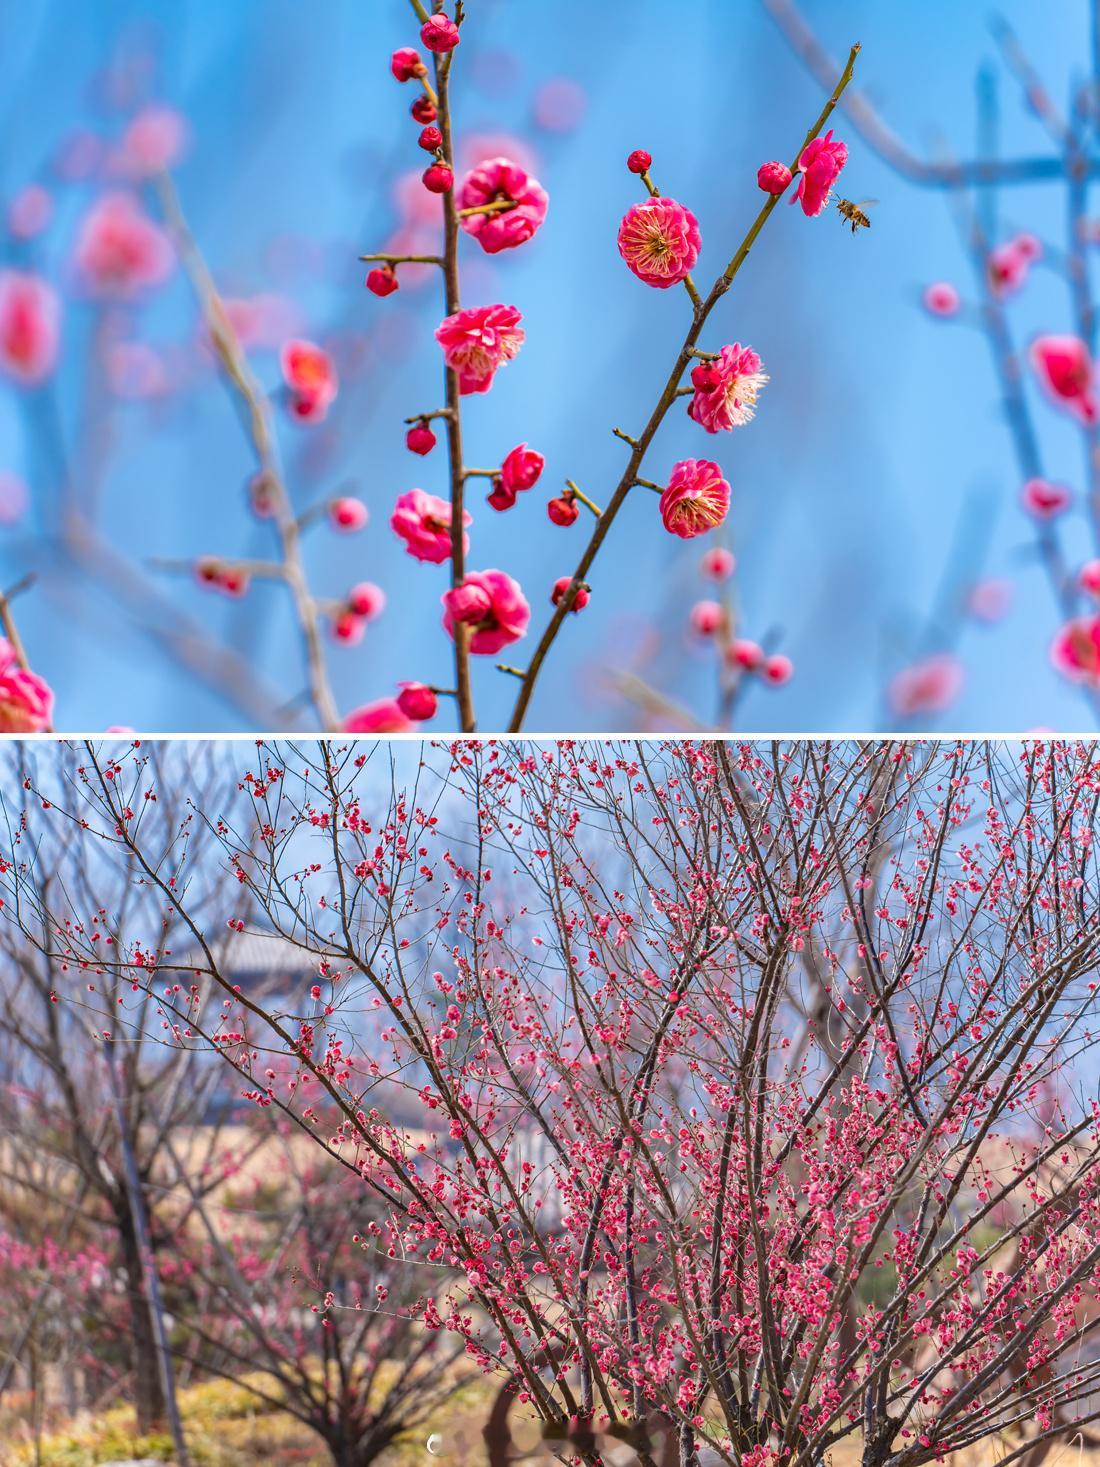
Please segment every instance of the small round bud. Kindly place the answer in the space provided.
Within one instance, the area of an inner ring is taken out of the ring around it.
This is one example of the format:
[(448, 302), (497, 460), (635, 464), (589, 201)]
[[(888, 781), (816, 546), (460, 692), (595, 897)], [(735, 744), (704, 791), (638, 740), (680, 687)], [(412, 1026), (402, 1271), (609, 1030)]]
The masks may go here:
[(377, 296), (383, 298), (390, 295), (399, 289), (399, 284), (396, 272), (390, 265), (385, 267), (372, 269), (368, 272), (365, 283), (368, 290)]
[(369, 519), (366, 505), (357, 498), (345, 496), (333, 499), (328, 506), (329, 518), (334, 528), (346, 532), (356, 531), (364, 527)]
[(445, 194), (453, 188), (454, 176), (450, 167), (443, 163), (434, 163), (425, 170), (422, 176), (423, 184), (428, 191), (437, 194)]
[(455, 48), (459, 42), (459, 31), (454, 21), (441, 12), (430, 16), (421, 29), (421, 38), (425, 46), (435, 54), (446, 54)]
[(765, 659), (760, 670), (765, 681), (775, 686), (780, 686), (788, 682), (794, 672), (794, 665), (790, 658), (782, 654), (774, 654)]
[[(564, 576), (557, 579), (551, 592), (551, 601), (556, 606), (561, 602), (572, 583), (572, 577)], [(578, 589), (569, 610), (574, 613), (578, 612), (586, 606), (590, 599), (590, 588), (583, 583)]]
[(347, 608), (349, 612), (367, 621), (374, 619), (381, 613), (385, 605), (385, 595), (381, 588), (369, 581), (353, 585), (347, 596)]
[(424, 127), (418, 138), (418, 145), (427, 152), (434, 152), (442, 146), (443, 138), (441, 130), (436, 125), (429, 125)]
[(403, 47), (394, 51), (390, 62), (391, 71), (396, 80), (403, 83), (415, 78), (426, 76), (426, 68), (419, 54), (413, 47)]
[(435, 716), (438, 703), (436, 692), (429, 686), (418, 682), (403, 682), (400, 686), (396, 701), (402, 712), (412, 721), (419, 722), (428, 720)]
[(423, 125), (433, 123), (438, 115), (438, 109), (426, 94), (416, 98), (410, 109), (411, 116), (417, 122)]
[(777, 196), (783, 193), (789, 185), (792, 179), (791, 169), (779, 161), (769, 161), (760, 166), (757, 173), (757, 179), (758, 187), (765, 192)]
[(547, 506), (548, 515), (552, 522), (560, 526), (570, 526), (576, 521), (579, 515), (579, 509), (574, 497), (570, 495), (563, 495), (551, 499)]
[(438, 439), (427, 422), (423, 421), (410, 427), (406, 436), (406, 445), (409, 450), (421, 456), (429, 454), (435, 447)]
[(640, 149), (630, 152), (627, 161), (628, 170), (636, 175), (640, 175), (648, 171), (652, 163), (652, 155), (645, 150)]
[(755, 642), (745, 638), (738, 638), (730, 645), (727, 655), (727, 659), (731, 664), (747, 671), (755, 670), (761, 665), (764, 655), (760, 646)]

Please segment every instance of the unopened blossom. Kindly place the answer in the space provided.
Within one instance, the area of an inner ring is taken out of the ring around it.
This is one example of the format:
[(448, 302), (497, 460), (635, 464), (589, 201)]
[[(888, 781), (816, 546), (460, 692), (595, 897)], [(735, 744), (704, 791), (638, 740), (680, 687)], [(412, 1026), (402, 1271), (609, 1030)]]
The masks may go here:
[(561, 495), (550, 499), (547, 505), (548, 516), (554, 524), (564, 527), (572, 525), (579, 516), (579, 507), (575, 497), (572, 493), (567, 491)]
[(1100, 559), (1092, 559), (1083, 565), (1078, 574), (1078, 583), (1082, 590), (1095, 597), (1100, 597)]
[(709, 579), (720, 582), (729, 579), (733, 574), (736, 567), (735, 557), (727, 548), (716, 546), (704, 552), (700, 562), (700, 569), (702, 574)]
[[(391, 527), (405, 543), (408, 554), (419, 560), (438, 564), (450, 559), (452, 512), (448, 501), (416, 488), (399, 495), (391, 517)], [(464, 510), (463, 525), (471, 524), (472, 517)], [(468, 549), (468, 536), (463, 534), (463, 547)]]
[(633, 273), (646, 283), (657, 288), (667, 288), (684, 280), (696, 263), (701, 245), (701, 237), (695, 216), (684, 206), (670, 198), (651, 198), (631, 206), (621, 221), (618, 233), (619, 253)]
[(54, 288), (39, 275), (3, 269), (0, 273), (0, 370), (23, 385), (35, 385), (44, 380), (54, 368), (58, 353), (60, 322), (60, 303)]
[(753, 417), (758, 394), (768, 379), (761, 369), (761, 359), (752, 348), (735, 343), (722, 348), (716, 359), (698, 363), (691, 374), (695, 390), (688, 407), (688, 415), (712, 434), (746, 424)]
[(102, 196), (85, 215), (79, 229), (75, 250), (75, 265), (88, 286), (95, 294), (128, 299), (163, 282), (171, 272), (174, 256), (168, 236), (145, 212), (132, 193), (114, 192)]
[(1050, 648), (1051, 661), (1057, 670), (1072, 681), (1100, 687), (1100, 616), (1088, 616), (1071, 620), (1059, 629)]
[(339, 496), (330, 501), (328, 507), (329, 520), (333, 528), (343, 532), (357, 532), (367, 525), (369, 517), (367, 506), (359, 499), (353, 496)]
[(42, 678), (21, 666), (15, 649), (7, 639), (0, 637), (0, 733), (35, 733), (49, 731), (54, 701), (52, 690)]
[(535, 450), (531, 450), (525, 442), (512, 449), (503, 461), (500, 472), (502, 483), (509, 489), (516, 492), (530, 490), (538, 481), (545, 465), (545, 456)]
[(426, 75), (426, 67), (418, 52), (412, 47), (402, 47), (393, 52), (390, 65), (391, 71), (396, 80), (403, 83)]
[(186, 119), (177, 110), (162, 105), (153, 105), (143, 109), (131, 122), (124, 133), (122, 143), (123, 158), (127, 171), (138, 177), (153, 175), (171, 168), (178, 162), (183, 153), (188, 138), (188, 129)]
[(385, 605), (385, 594), (380, 587), (371, 582), (361, 582), (352, 587), (346, 599), (348, 609), (354, 614), (368, 621), (380, 615)]
[(468, 649), (474, 654), (491, 655), (519, 639), (526, 632), (530, 617), (530, 608), (518, 583), (503, 571), (492, 569), (468, 573), (461, 584), (446, 591), (441, 598), (444, 608), (443, 626), (453, 636), (456, 623), (462, 623), (472, 627)]
[(332, 359), (324, 349), (312, 342), (304, 339), (294, 339), (284, 345), (280, 354), (280, 367), (290, 395), (291, 410), (296, 417), (305, 421), (319, 421), (324, 417), (338, 390), (338, 379)]
[(1021, 502), (1026, 511), (1037, 519), (1048, 520), (1053, 518), (1066, 510), (1072, 501), (1072, 495), (1067, 487), (1040, 478), (1034, 478), (1026, 482), (1021, 492)]
[(967, 601), (970, 613), (978, 620), (988, 624), (993, 624), (999, 621), (1007, 614), (1012, 602), (1013, 588), (1011, 581), (989, 578), (977, 582), (971, 589)]
[(454, 184), (454, 175), (452, 170), (445, 162), (434, 162), (422, 173), (422, 181), (425, 188), (431, 193), (440, 195), (450, 192)]
[(487, 392), (491, 386), (496, 369), (516, 356), (525, 338), (521, 325), (522, 315), (514, 306), (496, 304), (462, 310), (444, 319), (435, 333), (448, 367), (458, 373), (460, 390), (464, 394)]
[(418, 722), (426, 721), (434, 717), (437, 711), (437, 696), (433, 688), (420, 682), (409, 681), (399, 684), (400, 690), (396, 700), (398, 705), (408, 718)]
[(383, 268), (374, 268), (369, 271), (365, 279), (366, 288), (373, 294), (381, 298), (387, 297), (399, 289), (399, 283), (396, 271), (390, 265)]
[(737, 638), (731, 644), (727, 653), (727, 662), (745, 671), (754, 671), (760, 667), (764, 659), (764, 652), (758, 643), (746, 638)]
[(765, 192), (776, 196), (781, 195), (789, 185), (793, 176), (789, 167), (778, 161), (773, 160), (762, 164), (757, 171), (757, 183), (759, 188)]
[(214, 556), (202, 556), (195, 563), (195, 575), (201, 585), (214, 589), (231, 598), (238, 599), (246, 594), (250, 586), (250, 577), (247, 570), (233, 563)]
[(793, 674), (794, 665), (791, 659), (786, 655), (777, 653), (765, 657), (759, 668), (760, 674), (764, 681), (774, 686), (780, 686), (789, 681)]
[[(569, 588), (573, 583), (573, 577), (563, 576), (556, 580), (551, 592), (551, 603), (556, 606), (561, 602)], [(590, 588), (583, 583), (577, 590), (570, 607), (571, 613), (576, 613), (583, 609), (590, 602)]]
[(357, 645), (365, 635), (366, 620), (348, 609), (336, 613), (331, 620), (331, 634), (334, 640), (344, 645)]
[(415, 121), (422, 124), (429, 124), (435, 121), (438, 115), (438, 110), (436, 106), (426, 94), (416, 97), (410, 108), (410, 114)]
[(436, 125), (428, 125), (423, 128), (417, 140), (419, 147), (428, 152), (436, 152), (443, 146), (443, 133)]
[(406, 435), (406, 445), (409, 450), (421, 456), (429, 454), (435, 447), (437, 443), (437, 438), (427, 420), (411, 425)]
[(684, 460), (674, 466), (668, 485), (660, 496), (660, 512), (665, 529), (683, 538), (690, 538), (704, 533), (722, 523), (728, 512), (730, 504), (730, 487), (717, 464), (704, 460)]
[(845, 143), (834, 139), (831, 128), (824, 136), (813, 139), (803, 150), (798, 161), (799, 176), (797, 188), (790, 202), (799, 201), (805, 215), (810, 217), (820, 215), (827, 206), (833, 186), (847, 161), (848, 151)]
[(1032, 366), (1045, 390), (1058, 404), (1066, 408), (1086, 424), (1096, 423), (1100, 414), (1094, 388), (1094, 368), (1086, 342), (1073, 335), (1043, 335), (1033, 341), (1029, 353)]
[(476, 209), (501, 202), (513, 205), (499, 212), (470, 214), (460, 219), (461, 227), (476, 239), (486, 253), (493, 254), (526, 243), (540, 227), (547, 214), (548, 196), (538, 181), (517, 164), (504, 157), (495, 157), (481, 163), (463, 178), (456, 193), (456, 203), (459, 210)]
[(925, 308), (930, 314), (942, 317), (950, 317), (958, 312), (960, 305), (959, 291), (951, 283), (941, 281), (929, 285), (925, 290), (922, 298)]
[(689, 621), (692, 631), (697, 635), (703, 637), (712, 637), (725, 623), (725, 613), (721, 603), (713, 600), (701, 600), (693, 605), (690, 612)]
[(459, 44), (460, 37), (458, 27), (452, 19), (440, 12), (430, 16), (421, 29), (421, 41), (432, 53), (445, 54)]
[(954, 701), (961, 691), (964, 680), (964, 670), (958, 659), (949, 653), (937, 653), (924, 658), (896, 674), (889, 685), (888, 698), (891, 709), (898, 717), (907, 718), (919, 715), (942, 712)]
[(1041, 256), (1041, 245), (1034, 235), (1024, 234), (1015, 237), (991, 250), (988, 263), (990, 288), (996, 296), (1005, 296), (1018, 290), (1024, 283), (1031, 265)]
[(627, 167), (630, 172), (637, 175), (641, 175), (647, 172), (652, 164), (652, 155), (647, 151), (640, 148), (629, 153), (627, 160)]
[(346, 716), (341, 725), (342, 731), (354, 734), (404, 733), (413, 731), (415, 726), (401, 708), (397, 700), (392, 698), (382, 698), (361, 706)]
[(514, 507), (517, 497), (517, 490), (505, 484), (499, 474), (492, 479), (492, 488), (487, 498), (487, 504), (497, 512), (503, 512)]

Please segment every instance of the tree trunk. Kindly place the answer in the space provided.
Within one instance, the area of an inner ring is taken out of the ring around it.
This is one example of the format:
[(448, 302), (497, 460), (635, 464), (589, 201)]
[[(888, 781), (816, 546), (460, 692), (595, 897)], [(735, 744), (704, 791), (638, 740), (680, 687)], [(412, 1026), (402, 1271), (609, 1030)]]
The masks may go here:
[(166, 1419), (166, 1406), (158, 1368), (158, 1352), (152, 1329), (140, 1249), (129, 1209), (124, 1206), (118, 1209), (116, 1217), (125, 1274), (130, 1317), (131, 1357), (134, 1379), (134, 1401), (139, 1434), (163, 1429)]

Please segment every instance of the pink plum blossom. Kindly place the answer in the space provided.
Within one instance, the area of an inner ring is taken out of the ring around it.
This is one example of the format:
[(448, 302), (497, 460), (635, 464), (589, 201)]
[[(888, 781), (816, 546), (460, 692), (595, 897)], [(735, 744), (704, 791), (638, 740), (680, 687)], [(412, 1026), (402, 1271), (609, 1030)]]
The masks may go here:
[(722, 523), (728, 513), (730, 502), (730, 487), (717, 464), (704, 460), (684, 460), (674, 466), (669, 482), (660, 499), (660, 511), (665, 529), (683, 538), (690, 538), (704, 533)]
[(122, 146), (124, 159), (128, 171), (137, 176), (147, 176), (169, 169), (178, 161), (186, 145), (188, 132), (186, 120), (174, 109), (161, 105), (145, 107), (132, 121), (123, 136)]
[(1092, 615), (1071, 620), (1060, 628), (1050, 648), (1051, 661), (1057, 670), (1072, 681), (1100, 687), (1100, 616)]
[(720, 602), (713, 600), (701, 600), (692, 607), (689, 619), (692, 631), (697, 635), (703, 637), (712, 637), (725, 623), (725, 612)]
[(692, 382), (695, 390), (687, 409), (689, 416), (712, 434), (746, 424), (752, 419), (758, 394), (768, 379), (761, 369), (761, 359), (752, 348), (735, 343), (723, 347), (715, 360), (698, 362), (692, 373)]
[(1095, 423), (1100, 415), (1094, 388), (1094, 369), (1089, 350), (1084, 341), (1074, 335), (1043, 335), (1034, 340), (1030, 349), (1031, 364), (1045, 390), (1056, 403), (1066, 408), (1086, 424)]
[(798, 161), (799, 177), (796, 191), (789, 202), (800, 202), (805, 216), (820, 216), (828, 203), (833, 186), (847, 161), (848, 151), (845, 143), (834, 139), (831, 128), (824, 136), (813, 139), (803, 150)]
[(57, 294), (49, 283), (37, 275), (3, 269), (0, 273), (0, 370), (24, 385), (35, 385), (43, 381), (53, 369), (57, 358), (59, 339), (60, 306)]
[(0, 637), (0, 733), (35, 733), (49, 731), (53, 707), (53, 693), (45, 681), (33, 672), (21, 667), (15, 649), (7, 639)]
[(400, 690), (396, 700), (399, 707), (407, 717), (417, 722), (427, 721), (436, 715), (437, 707), (437, 695), (433, 688), (420, 682), (409, 681), (399, 684)]
[(369, 518), (369, 511), (363, 501), (353, 496), (340, 496), (329, 502), (328, 509), (328, 517), (333, 528), (344, 533), (356, 532), (365, 527)]
[(1065, 511), (1072, 501), (1072, 494), (1065, 486), (1051, 482), (1041, 478), (1033, 478), (1026, 482), (1021, 492), (1021, 502), (1026, 511), (1036, 519), (1049, 520)]
[(903, 718), (942, 712), (953, 702), (961, 691), (964, 680), (963, 667), (957, 658), (947, 653), (937, 653), (926, 657), (897, 673), (889, 685), (888, 696), (890, 707), (895, 714)]
[(960, 305), (960, 296), (955, 286), (948, 282), (940, 281), (929, 285), (925, 290), (922, 298), (924, 306), (930, 314), (942, 317), (950, 317), (958, 312)]
[[(391, 526), (397, 535), (405, 541), (407, 553), (418, 560), (439, 564), (449, 559), (451, 552), (451, 535), (452, 513), (450, 503), (417, 487), (400, 495), (396, 502), (391, 519)], [(469, 512), (464, 511), (463, 521), (464, 527), (473, 521)], [(468, 550), (469, 538), (464, 533), (463, 544)]]
[(293, 339), (285, 344), (280, 354), (280, 366), (290, 394), (291, 412), (300, 420), (314, 422), (322, 420), (338, 392), (338, 379), (332, 359), (324, 349), (309, 340)]
[(545, 456), (529, 448), (525, 441), (512, 449), (501, 464), (500, 478), (505, 487), (512, 492), (526, 491), (534, 486), (538, 481), (545, 465)]
[(341, 725), (342, 731), (354, 734), (383, 734), (404, 733), (414, 731), (415, 725), (404, 712), (395, 698), (382, 698), (361, 706), (346, 716)]
[(736, 568), (736, 561), (732, 552), (725, 548), (716, 546), (708, 550), (703, 554), (700, 564), (701, 573), (709, 579), (719, 582), (729, 579), (733, 574)]
[(458, 210), (476, 209), (496, 202), (512, 202), (515, 207), (496, 213), (467, 215), (460, 220), (462, 228), (476, 239), (486, 253), (492, 254), (521, 245), (530, 239), (541, 225), (547, 213), (548, 196), (537, 180), (516, 164), (504, 157), (495, 157), (480, 164), (464, 177), (455, 193)]
[(513, 578), (500, 570), (491, 569), (478, 572), (469, 572), (461, 584), (446, 591), (441, 598), (444, 609), (443, 626), (453, 636), (456, 623), (464, 623), (472, 628), (468, 649), (474, 654), (491, 655), (522, 637), (526, 631), (530, 617), (530, 609), (519, 585)]
[(460, 390), (463, 394), (487, 392), (491, 386), (496, 369), (516, 356), (526, 336), (520, 325), (523, 315), (513, 306), (498, 304), (462, 310), (444, 319), (434, 334), (443, 349), (446, 366), (458, 373)]
[(128, 299), (163, 282), (171, 272), (174, 256), (168, 236), (145, 212), (135, 197), (127, 192), (112, 192), (101, 197), (86, 214), (79, 229), (75, 252), (75, 265), (91, 290), (99, 295)]
[(644, 282), (657, 288), (667, 288), (684, 280), (696, 263), (701, 245), (700, 233), (695, 216), (684, 206), (669, 198), (657, 197), (633, 205), (622, 219), (618, 233), (619, 253), (633, 273)]

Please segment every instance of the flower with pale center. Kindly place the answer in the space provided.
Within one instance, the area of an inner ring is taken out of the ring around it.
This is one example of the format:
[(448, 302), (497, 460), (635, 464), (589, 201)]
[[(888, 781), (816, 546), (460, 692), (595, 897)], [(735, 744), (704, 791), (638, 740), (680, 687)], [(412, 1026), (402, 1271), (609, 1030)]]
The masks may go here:
[(14, 648), (9, 641), (0, 636), (0, 733), (33, 733), (49, 731), (53, 706), (53, 693), (45, 681), (36, 674), (21, 666)]
[(657, 288), (667, 288), (684, 280), (696, 263), (701, 245), (701, 238), (696, 218), (688, 209), (673, 199), (658, 197), (633, 205), (622, 219), (618, 233), (618, 247), (620, 254), (633, 273), (646, 283)]
[(456, 192), (456, 204), (460, 211), (483, 208), (488, 205), (510, 205), (495, 212), (469, 214), (459, 220), (462, 228), (476, 239), (486, 253), (492, 254), (521, 245), (531, 238), (544, 221), (548, 206), (548, 195), (536, 179), (507, 157), (494, 157), (483, 162), (464, 176)]
[(497, 304), (460, 311), (444, 319), (434, 334), (443, 351), (447, 367), (458, 373), (460, 391), (464, 394), (487, 392), (491, 386), (496, 369), (516, 356), (525, 338), (525, 333), (521, 327), (522, 315), (516, 307)]
[(492, 569), (478, 572), (469, 572), (461, 584), (446, 591), (441, 598), (444, 609), (443, 626), (453, 638), (456, 624), (464, 624), (472, 628), (468, 648), (472, 654), (491, 655), (523, 636), (530, 621), (530, 608), (518, 583), (510, 576), (499, 570)]
[(834, 184), (847, 161), (848, 151), (845, 143), (834, 139), (831, 128), (823, 137), (813, 139), (803, 150), (798, 160), (799, 176), (797, 188), (789, 202), (799, 201), (805, 215), (811, 217), (820, 215), (827, 205)]
[(675, 464), (668, 485), (660, 497), (660, 511), (665, 530), (684, 538), (691, 538), (707, 532), (723, 522), (730, 507), (730, 487), (717, 464), (704, 460), (686, 460)]
[[(450, 558), (452, 548), (451, 537), (452, 514), (450, 502), (417, 488), (398, 496), (391, 519), (391, 526), (397, 535), (404, 540), (408, 554), (419, 560), (439, 564)], [(467, 527), (472, 521), (472, 516), (464, 510), (463, 525)], [(463, 533), (464, 551), (469, 549), (469, 537)]]
[(698, 363), (691, 374), (695, 391), (688, 406), (688, 415), (712, 434), (749, 423), (753, 416), (758, 395), (768, 378), (761, 370), (761, 359), (752, 348), (735, 343), (722, 349), (715, 360)]

